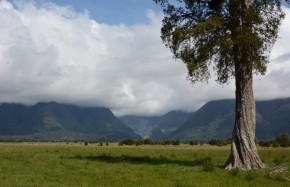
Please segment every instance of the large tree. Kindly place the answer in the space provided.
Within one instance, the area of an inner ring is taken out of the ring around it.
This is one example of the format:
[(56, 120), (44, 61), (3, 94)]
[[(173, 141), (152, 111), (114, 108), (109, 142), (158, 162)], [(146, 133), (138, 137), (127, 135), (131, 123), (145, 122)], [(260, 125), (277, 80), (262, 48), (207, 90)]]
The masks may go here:
[(265, 75), (267, 63), (268, 65), (270, 51), (277, 37), (278, 29), (284, 14), (281, 8), (281, 1), (277, 0), (153, 0), (162, 6), (164, 14), (163, 23), (161, 30), (161, 37), (166, 46), (170, 49), (176, 59), (180, 59), (186, 64), (188, 71), (188, 75), (192, 82), (209, 80), (211, 67), (215, 70), (217, 78), (217, 82), (223, 84), (235, 78), (236, 92), (235, 121), (232, 139), (231, 153), (225, 165), (225, 169), (238, 168), (243, 169), (264, 168), (265, 164), (261, 160), (256, 149), (255, 140), (256, 112), (253, 91), (253, 74), (258, 74)]

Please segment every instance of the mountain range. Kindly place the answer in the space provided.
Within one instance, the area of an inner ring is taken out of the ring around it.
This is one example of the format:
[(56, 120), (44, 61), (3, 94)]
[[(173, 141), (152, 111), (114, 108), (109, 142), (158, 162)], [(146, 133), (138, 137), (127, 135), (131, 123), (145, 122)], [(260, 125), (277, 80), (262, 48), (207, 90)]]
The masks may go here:
[(156, 117), (158, 116), (152, 117), (137, 116), (129, 115), (121, 117), (120, 116), (120, 120), (125, 124), (132, 129), (143, 138), (162, 139), (164, 138), (173, 132), (181, 126), (192, 114), (192, 113), (180, 111), (171, 111), (162, 116)]
[[(172, 115), (171, 118), (168, 118), (169, 114), (159, 117), (149, 118), (151, 117), (133, 116), (125, 116), (120, 118), (123, 122), (133, 129), (133, 130), (144, 138), (161, 139), (199, 140), (222, 139), (227, 139), (231, 138), (235, 116), (235, 99), (223, 100), (211, 101), (207, 103), (194, 113), (186, 113), (179, 111), (177, 116)], [(256, 136), (258, 140), (263, 140), (272, 139), (279, 133), (286, 133), (290, 136), (290, 98), (285, 99), (279, 99), (267, 101), (256, 101), (256, 119), (257, 123), (256, 130)], [(146, 132), (154, 131), (157, 127), (163, 134), (155, 136), (155, 133), (148, 133)], [(160, 126), (160, 120), (162, 123), (162, 129)], [(170, 119), (172, 120), (165, 120)]]
[[(32, 106), (28, 106), (20, 104), (4, 103), (0, 104), (0, 139), (50, 140), (58, 140), (62, 141), (73, 140), (113, 139), (120, 140), (131, 138), (136, 139), (142, 138), (163, 139), (196, 140), (225, 139), (231, 138), (234, 122), (235, 110), (235, 100), (231, 99), (223, 100), (211, 101), (207, 103), (195, 112), (172, 111), (162, 116), (158, 116), (150, 117), (129, 115), (118, 118), (112, 113), (110, 109), (101, 107), (81, 107), (53, 102), (46, 103), (42, 102), (36, 104)], [(279, 133), (286, 133), (290, 136), (290, 98), (265, 101), (256, 101), (256, 118), (257, 122), (256, 133), (257, 140), (267, 140), (272, 139)]]
[(135, 132), (124, 124), (112, 113), (110, 109), (100, 107), (82, 108), (77, 106), (55, 103), (57, 102), (50, 102), (48, 103), (38, 103), (33, 106), (27, 106), (19, 104), (3, 103), (0, 107), (0, 134), (1, 138), (25, 139), (54, 140), (99, 139), (100, 138), (119, 139), (136, 138), (141, 138)]

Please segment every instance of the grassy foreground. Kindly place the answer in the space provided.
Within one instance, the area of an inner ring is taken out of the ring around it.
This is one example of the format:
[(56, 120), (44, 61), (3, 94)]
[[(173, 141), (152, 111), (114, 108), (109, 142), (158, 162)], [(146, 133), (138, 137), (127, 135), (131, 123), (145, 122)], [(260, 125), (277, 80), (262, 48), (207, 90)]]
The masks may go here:
[(290, 148), (259, 148), (259, 152), (262, 159), (269, 167), (268, 169), (256, 171), (241, 171), (237, 170), (227, 171), (221, 168), (229, 154), (229, 146), (221, 147), (204, 145), (192, 146), (188, 145), (172, 146), (119, 146), (115, 143), (108, 146), (97, 146), (97, 144), (90, 144), (86, 146), (82, 143), (0, 143), (0, 185), (6, 187), (14, 186), (29, 187), (39, 186), (43, 187), (48, 186), (90, 186), (116, 186), (120, 187), (141, 186), (187, 187), (194, 186), (198, 187), (207, 186), (239, 186), (243, 187), (248, 186), (280, 186), (290, 186), (290, 176), (289, 172), (290, 164)]

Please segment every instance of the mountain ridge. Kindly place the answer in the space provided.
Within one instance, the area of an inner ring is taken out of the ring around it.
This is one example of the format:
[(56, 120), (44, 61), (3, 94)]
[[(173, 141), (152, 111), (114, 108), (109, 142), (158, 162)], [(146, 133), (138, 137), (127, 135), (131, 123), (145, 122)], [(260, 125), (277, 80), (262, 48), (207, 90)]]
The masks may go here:
[[(110, 109), (102, 107), (86, 107), (82, 108), (74, 105), (65, 104), (61, 104), (54, 102), (40, 102), (32, 106), (28, 106), (17, 104), (2, 103), (0, 106), (0, 136), (4, 137), (7, 136), (11, 137), (15, 136), (20, 137), (29, 137), (33, 140), (34, 134), (39, 139), (43, 138), (45, 141), (50, 133), (53, 138), (64, 139), (64, 137), (69, 137), (66, 139), (82, 139), (105, 138), (119, 139), (134, 138), (141, 138), (134, 131), (121, 122), (111, 111)], [(63, 134), (58, 136), (57, 134)]]
[[(222, 139), (227, 139), (231, 138), (232, 132), (234, 126), (235, 112), (234, 114), (235, 104), (235, 99), (227, 99), (225, 100), (221, 100), (211, 101), (207, 103), (203, 106), (197, 111), (183, 124), (175, 131), (165, 138), (172, 139), (192, 139), (199, 140)], [(279, 133), (286, 133), (290, 135), (290, 98), (284, 98), (282, 99), (278, 99), (262, 101), (256, 101), (256, 136), (258, 140), (272, 139)]]
[[(96, 139), (100, 138), (123, 139), (133, 138), (137, 139), (141, 138), (162, 139), (198, 140), (225, 139), (231, 138), (234, 121), (234, 115), (235, 99), (226, 99), (222, 100), (209, 101), (198, 110), (192, 113), (181, 111), (171, 111), (161, 116), (148, 117), (129, 115), (118, 118), (113, 114), (109, 108), (101, 107), (80, 107), (75, 105), (65, 104), (61, 104), (54, 102), (40, 102), (32, 106), (28, 106), (15, 103), (2, 103), (0, 106), (0, 138), (20, 138), (45, 140), (52, 139), (66, 140), (83, 139)], [(286, 133), (290, 136), (290, 98), (284, 98), (262, 101), (256, 101), (256, 117), (257, 123), (256, 134), (258, 140), (272, 139), (279, 133)]]

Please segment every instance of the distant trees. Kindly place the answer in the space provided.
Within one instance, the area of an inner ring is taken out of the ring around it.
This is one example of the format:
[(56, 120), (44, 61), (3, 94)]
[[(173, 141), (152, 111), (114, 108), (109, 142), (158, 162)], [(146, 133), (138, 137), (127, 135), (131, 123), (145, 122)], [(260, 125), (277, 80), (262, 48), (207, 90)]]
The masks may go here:
[(181, 141), (177, 139), (173, 140), (156, 140), (148, 139), (140, 140), (128, 139), (126, 140), (120, 141), (119, 144), (120, 146), (125, 145), (137, 145), (135, 146), (142, 145), (172, 145), (177, 146), (181, 144), (181, 143), (185, 144), (194, 145), (203, 145), (204, 143), (208, 143), (211, 145), (220, 146), (224, 146), (230, 144), (230, 140), (223, 140), (211, 139), (210, 141), (206, 142), (207, 141), (200, 142), (195, 140), (185, 141), (181, 142)]
[[(127, 139), (119, 142), (119, 146), (128, 145), (137, 145), (135, 146), (144, 145), (172, 145), (177, 146), (181, 144), (188, 144), (193, 146), (195, 145), (199, 145), (208, 144), (212, 146), (225, 146), (231, 144), (231, 139), (212, 139), (208, 141), (199, 141), (193, 140), (181, 141), (177, 139), (173, 140), (153, 140), (148, 138), (143, 140), (137, 139)], [(271, 147), (269, 146), (276, 147), (286, 147), (290, 146), (290, 139), (287, 133), (281, 133), (279, 135), (278, 133), (274, 140), (266, 141), (258, 141), (258, 144), (262, 147)]]
[(265, 147), (271, 147), (269, 146), (276, 147), (280, 146), (283, 147), (289, 147), (290, 145), (290, 141), (289, 136), (285, 133), (281, 133), (276, 136), (275, 140), (267, 141), (260, 141), (259, 144), (260, 146)]
[(290, 146), (290, 141), (288, 135), (284, 133), (280, 134), (278, 134), (275, 139), (276, 143), (280, 145), (282, 147), (286, 147)]
[(135, 146), (140, 145), (141, 145), (140, 142), (140, 140), (128, 139), (126, 140), (124, 140), (119, 142), (119, 146), (128, 145), (137, 145)]
[(230, 144), (232, 142), (229, 140), (221, 140), (211, 139), (209, 142), (210, 145), (223, 146)]
[(198, 145), (199, 144), (198, 141), (192, 140), (190, 142), (189, 140), (189, 145)]
[(119, 142), (119, 146), (126, 145), (137, 145), (135, 146), (142, 145), (176, 145), (174, 146), (180, 145), (180, 141), (178, 139), (174, 140), (167, 140), (155, 141), (150, 139), (138, 140), (130, 139), (126, 139), (128, 140), (124, 140)]
[(259, 145), (262, 147), (270, 147), (272, 145), (272, 141), (259, 141)]

